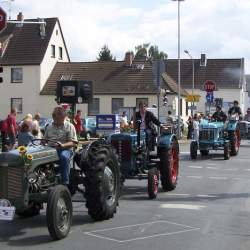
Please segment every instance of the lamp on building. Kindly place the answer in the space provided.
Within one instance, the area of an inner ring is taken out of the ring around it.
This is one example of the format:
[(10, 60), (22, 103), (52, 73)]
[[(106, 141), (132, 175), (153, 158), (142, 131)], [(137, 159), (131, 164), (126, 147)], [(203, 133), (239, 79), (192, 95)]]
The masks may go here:
[(179, 139), (181, 134), (180, 121), (180, 2), (185, 0), (171, 0), (173, 1), (177, 1), (178, 3), (178, 126), (177, 135)]
[(184, 50), (185, 53), (189, 56), (192, 61), (192, 96), (193, 100), (191, 106), (191, 114), (193, 118), (194, 103), (194, 60), (192, 56), (189, 52), (190, 51)]

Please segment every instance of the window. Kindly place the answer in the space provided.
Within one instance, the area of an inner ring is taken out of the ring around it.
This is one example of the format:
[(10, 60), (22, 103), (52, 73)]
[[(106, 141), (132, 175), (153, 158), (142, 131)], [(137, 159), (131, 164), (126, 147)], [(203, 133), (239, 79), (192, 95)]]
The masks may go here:
[(119, 108), (122, 108), (124, 105), (124, 99), (122, 98), (112, 98), (112, 114), (119, 114)]
[(55, 58), (55, 45), (51, 45), (51, 57), (54, 58)]
[(17, 113), (21, 114), (22, 112), (22, 105), (23, 107), (22, 102), (22, 98), (11, 98), (11, 108), (15, 108), (17, 109)]
[(183, 103), (183, 99), (180, 99), (180, 116), (184, 115), (183, 114), (183, 106), (182, 108)]
[(188, 116), (188, 104), (189, 104), (186, 100), (186, 116)]
[(148, 98), (136, 98), (136, 107), (139, 108), (139, 103), (142, 102), (147, 105), (145, 106), (148, 106)]
[(61, 59), (62, 61), (63, 57), (63, 51), (62, 47), (59, 47), (59, 59)]
[(99, 114), (100, 110), (100, 105), (99, 101), (100, 102), (99, 98), (93, 98), (93, 99), (92, 103), (89, 103), (88, 106), (88, 115), (91, 116)]
[(11, 83), (22, 83), (23, 81), (23, 69), (21, 68), (11, 68)]

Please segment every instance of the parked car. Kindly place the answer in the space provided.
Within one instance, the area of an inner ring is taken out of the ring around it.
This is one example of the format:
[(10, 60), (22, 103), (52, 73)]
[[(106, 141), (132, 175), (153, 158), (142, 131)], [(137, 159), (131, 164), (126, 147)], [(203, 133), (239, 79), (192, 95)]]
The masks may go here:
[(87, 117), (83, 119), (82, 118), (82, 122), (83, 130), (81, 134), (81, 137), (83, 137), (87, 140), (89, 140), (91, 137), (96, 135), (96, 118), (94, 117)]

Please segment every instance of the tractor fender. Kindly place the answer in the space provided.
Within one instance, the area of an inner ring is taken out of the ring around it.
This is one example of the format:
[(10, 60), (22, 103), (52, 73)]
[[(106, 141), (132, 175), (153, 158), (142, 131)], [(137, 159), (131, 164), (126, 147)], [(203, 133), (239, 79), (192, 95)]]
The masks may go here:
[(157, 148), (163, 148), (167, 149), (170, 148), (171, 145), (174, 139), (175, 140), (178, 142), (177, 138), (175, 134), (162, 134), (158, 139)]

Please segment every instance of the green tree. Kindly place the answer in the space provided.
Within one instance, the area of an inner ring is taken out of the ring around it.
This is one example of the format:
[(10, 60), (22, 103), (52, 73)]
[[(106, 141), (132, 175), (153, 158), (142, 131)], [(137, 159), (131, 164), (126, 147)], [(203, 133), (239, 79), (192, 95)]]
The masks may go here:
[(108, 45), (104, 45), (101, 49), (101, 50), (98, 55), (97, 60), (100, 61), (115, 61), (116, 59), (111, 53), (110, 48), (109, 50)]
[(135, 59), (139, 59), (146, 58), (146, 60), (163, 59), (167, 59), (168, 56), (167, 53), (163, 52), (164, 51), (159, 51), (158, 46), (156, 45), (151, 45), (150, 47), (150, 43), (144, 43), (146, 44), (139, 45), (135, 47)]

